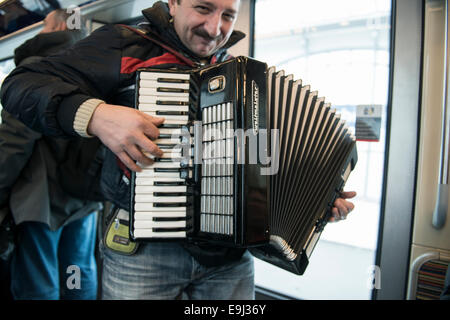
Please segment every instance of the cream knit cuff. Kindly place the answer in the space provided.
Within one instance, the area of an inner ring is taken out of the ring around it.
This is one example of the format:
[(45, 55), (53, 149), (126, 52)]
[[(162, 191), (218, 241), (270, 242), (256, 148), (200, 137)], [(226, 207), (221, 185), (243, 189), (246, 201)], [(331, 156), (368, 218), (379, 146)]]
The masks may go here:
[(93, 137), (92, 135), (88, 134), (87, 129), (88, 126), (93, 113), (99, 104), (104, 103), (104, 101), (97, 99), (88, 99), (80, 105), (75, 115), (73, 126), (75, 132), (81, 136), (86, 138)]

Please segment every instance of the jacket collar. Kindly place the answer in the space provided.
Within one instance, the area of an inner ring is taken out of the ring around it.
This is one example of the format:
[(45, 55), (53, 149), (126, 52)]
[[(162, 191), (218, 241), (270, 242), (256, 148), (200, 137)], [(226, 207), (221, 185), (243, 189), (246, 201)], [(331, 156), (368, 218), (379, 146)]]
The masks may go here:
[[(168, 4), (159, 0), (151, 7), (143, 10), (142, 13), (148, 21), (155, 32), (170, 45), (177, 49), (181, 50), (189, 56), (198, 59), (198, 57), (187, 48), (183, 44), (176, 33), (172, 23), (170, 22), (171, 16), (170, 16)], [(215, 53), (215, 57), (222, 54), (229, 48), (244, 38), (245, 34), (240, 31), (233, 31), (227, 43)]]

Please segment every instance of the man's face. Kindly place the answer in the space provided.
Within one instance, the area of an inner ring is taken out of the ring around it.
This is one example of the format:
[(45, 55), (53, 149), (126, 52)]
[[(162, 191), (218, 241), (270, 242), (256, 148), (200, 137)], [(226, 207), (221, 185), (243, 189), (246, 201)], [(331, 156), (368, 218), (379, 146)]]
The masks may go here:
[(211, 55), (223, 46), (228, 40), (233, 30), (239, 8), (240, 0), (181, 0), (179, 4), (176, 0), (168, 0), (170, 12), (174, 20), (174, 27), (180, 39), (187, 48), (200, 57), (206, 57)]
[(64, 21), (60, 21), (56, 16), (56, 13), (57, 12), (53, 11), (48, 14), (44, 20), (44, 26), (40, 33), (47, 33), (59, 31), (62, 31), (66, 29), (66, 24)]

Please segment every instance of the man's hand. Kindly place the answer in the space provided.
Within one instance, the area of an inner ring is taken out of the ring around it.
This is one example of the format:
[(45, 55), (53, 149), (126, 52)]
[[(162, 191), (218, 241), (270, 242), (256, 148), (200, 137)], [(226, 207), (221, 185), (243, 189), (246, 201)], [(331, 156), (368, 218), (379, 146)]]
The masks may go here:
[(134, 171), (141, 171), (141, 169), (133, 160), (148, 166), (154, 162), (146, 156), (142, 152), (147, 152), (156, 156), (162, 156), (163, 152), (158, 147), (151, 139), (157, 139), (159, 135), (159, 131), (157, 127), (164, 122), (164, 118), (154, 117), (145, 114), (135, 109), (116, 105), (100, 104), (94, 112), (88, 126), (88, 133), (97, 136), (111, 151), (115, 153), (122, 162), (130, 169)]
[(347, 215), (354, 209), (354, 204), (351, 202), (344, 200), (346, 199), (350, 199), (355, 197), (357, 192), (351, 191), (347, 192), (343, 192), (341, 193), (341, 197), (337, 199), (334, 203), (334, 206), (331, 211), (332, 215), (329, 220), (329, 222), (333, 222), (346, 219)]

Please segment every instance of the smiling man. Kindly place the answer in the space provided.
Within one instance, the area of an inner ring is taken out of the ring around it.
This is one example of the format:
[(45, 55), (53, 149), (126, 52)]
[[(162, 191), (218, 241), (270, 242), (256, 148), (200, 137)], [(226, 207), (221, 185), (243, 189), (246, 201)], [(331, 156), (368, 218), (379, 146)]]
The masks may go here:
[[(114, 203), (117, 209), (128, 210), (130, 201), (129, 170), (142, 171), (135, 161), (145, 165), (153, 161), (144, 154), (161, 155), (161, 151), (153, 141), (159, 134), (158, 127), (165, 119), (150, 116), (133, 109), (135, 76), (137, 68), (154, 66), (160, 68), (191, 68), (186, 63), (186, 57), (196, 64), (210, 64), (228, 60), (227, 49), (243, 38), (244, 34), (233, 30), (240, 4), (240, 0), (170, 0), (166, 3), (160, 1), (142, 12), (148, 23), (138, 26), (145, 34), (165, 43), (163, 47), (124, 26), (110, 25), (100, 29), (71, 49), (26, 68), (18, 68), (11, 73), (2, 86), (2, 104), (11, 113), (34, 129), (49, 135), (64, 136), (97, 136), (107, 148), (102, 171), (102, 191), (106, 199)], [(253, 259), (247, 250), (209, 245), (199, 245), (182, 242), (162, 242), (140, 243), (138, 249), (119, 253), (120, 244), (111, 247), (106, 240), (104, 254), (102, 287), (103, 299), (252, 299), (254, 295)], [(335, 204), (335, 216), (346, 216), (353, 207), (352, 203), (340, 198)], [(108, 220), (126, 224), (127, 214), (114, 209)], [(122, 239), (121, 243), (127, 243), (127, 239)]]
[(218, 1), (169, 0), (170, 13), (174, 21), (174, 27), (182, 43), (190, 50), (201, 57), (206, 57), (211, 55), (226, 44), (233, 30), (239, 8), (239, 1), (228, 0)]

